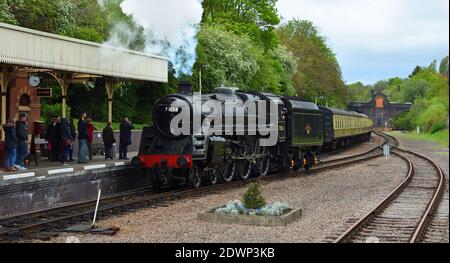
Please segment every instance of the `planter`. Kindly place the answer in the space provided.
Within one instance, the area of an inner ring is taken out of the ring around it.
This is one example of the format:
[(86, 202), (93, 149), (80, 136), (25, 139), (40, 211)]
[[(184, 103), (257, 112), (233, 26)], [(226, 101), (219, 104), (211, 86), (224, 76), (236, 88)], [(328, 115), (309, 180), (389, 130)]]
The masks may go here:
[(302, 209), (291, 209), (286, 213), (280, 216), (252, 216), (243, 214), (239, 215), (235, 215), (219, 214), (215, 213), (216, 209), (221, 208), (219, 207), (215, 208), (212, 208), (198, 214), (198, 219), (202, 221), (213, 223), (232, 224), (236, 224), (256, 226), (260, 226), (275, 227), (286, 226), (300, 219), (302, 213)]

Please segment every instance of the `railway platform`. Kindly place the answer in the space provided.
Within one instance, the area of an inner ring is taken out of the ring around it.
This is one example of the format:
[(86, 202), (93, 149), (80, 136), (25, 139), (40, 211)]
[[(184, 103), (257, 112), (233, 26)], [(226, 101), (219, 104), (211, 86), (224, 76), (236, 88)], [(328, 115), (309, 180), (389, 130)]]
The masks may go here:
[[(145, 177), (140, 176), (140, 172), (136, 168), (131, 165), (131, 161), (125, 161), (116, 159), (111, 161), (105, 161), (104, 157), (98, 156), (88, 163), (83, 165), (75, 163), (72, 165), (63, 166), (59, 163), (54, 163), (47, 161), (41, 161), (39, 167), (35, 168), (32, 164), (27, 171), (11, 173), (0, 173), (0, 218), (9, 217), (85, 201), (97, 198), (98, 189), (102, 189), (102, 195), (110, 195), (135, 189), (149, 183)], [(137, 153), (129, 153), (129, 157), (137, 156)]]

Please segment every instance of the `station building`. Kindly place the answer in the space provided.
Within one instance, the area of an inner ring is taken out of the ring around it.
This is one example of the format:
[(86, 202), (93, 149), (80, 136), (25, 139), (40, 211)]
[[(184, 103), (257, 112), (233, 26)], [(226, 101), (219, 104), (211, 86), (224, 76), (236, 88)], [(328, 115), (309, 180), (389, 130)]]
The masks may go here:
[(368, 115), (371, 120), (373, 121), (375, 130), (384, 131), (388, 131), (393, 129), (393, 121), (395, 117), (404, 112), (409, 111), (412, 105), (410, 102), (405, 104), (390, 102), (386, 95), (372, 91), (372, 99), (368, 102), (349, 102), (348, 109), (362, 113)]
[[(51, 79), (61, 87), (62, 107), (61, 117), (66, 117), (67, 99), (68, 90), (71, 84), (92, 81), (96, 79), (104, 80), (106, 92), (108, 97), (108, 119), (112, 122), (114, 87), (119, 81), (130, 80), (157, 82), (168, 82), (168, 58), (130, 50), (113, 47), (29, 29), (7, 24), (0, 23), (0, 77), (1, 97), (0, 106), (1, 125), (5, 124), (9, 116), (18, 118), (21, 113), (27, 114), (30, 134), (35, 130), (33, 124), (41, 119), (41, 97), (48, 97), (52, 95), (50, 89), (41, 87), (41, 82), (45, 79)], [(0, 166), (4, 165), (2, 159), (4, 133), (2, 129), (0, 144)]]

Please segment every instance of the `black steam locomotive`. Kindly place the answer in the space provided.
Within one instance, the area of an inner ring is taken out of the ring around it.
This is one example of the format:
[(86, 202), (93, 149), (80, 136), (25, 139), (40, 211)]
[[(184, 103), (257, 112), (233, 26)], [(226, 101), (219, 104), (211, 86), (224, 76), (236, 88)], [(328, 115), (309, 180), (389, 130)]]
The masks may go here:
[[(332, 150), (369, 139), (373, 123), (366, 115), (320, 107), (313, 103), (301, 100), (295, 97), (280, 96), (268, 93), (244, 92), (231, 88), (218, 88), (214, 93), (201, 95), (201, 102), (214, 101), (223, 106), (221, 113), (222, 124), (210, 122), (209, 127), (222, 132), (213, 134), (198, 132), (192, 123), (188, 124), (189, 134), (175, 134), (171, 122), (186, 110), (191, 114), (187, 116), (192, 120), (196, 109), (190, 84), (182, 83), (179, 93), (161, 98), (154, 106), (153, 125), (143, 130), (138, 158), (143, 171), (152, 178), (153, 185), (158, 186), (188, 182), (194, 187), (200, 187), (204, 182), (213, 185), (221, 181), (230, 182), (235, 179), (246, 180), (253, 176), (265, 176), (270, 172), (276, 170), (283, 172), (292, 169), (296, 171), (302, 169), (309, 170), (317, 161), (317, 155), (323, 150)], [(273, 106), (273, 111), (269, 110), (255, 114), (246, 107), (252, 103), (264, 101)], [(269, 134), (260, 132), (258, 128), (264, 128), (277, 134), (276, 142), (268, 146), (262, 146), (261, 141), (268, 138)], [(203, 121), (213, 114), (214, 110), (203, 106), (198, 114)], [(235, 104), (231, 111), (223, 105)], [(259, 122), (255, 119), (261, 118), (265, 114), (266, 120)], [(225, 125), (227, 117), (234, 125)], [(246, 120), (238, 124), (238, 118)], [(257, 123), (256, 129), (249, 123)], [(181, 128), (183, 124), (181, 119), (179, 126)]]

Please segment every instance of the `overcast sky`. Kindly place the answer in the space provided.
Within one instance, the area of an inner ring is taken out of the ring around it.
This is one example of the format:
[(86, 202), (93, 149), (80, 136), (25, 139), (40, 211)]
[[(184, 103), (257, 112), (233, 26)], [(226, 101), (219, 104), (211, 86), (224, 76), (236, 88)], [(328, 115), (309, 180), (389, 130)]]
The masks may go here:
[(284, 19), (296, 18), (311, 20), (328, 39), (328, 43), (337, 55), (340, 64), (342, 68), (344, 80), (348, 83), (360, 81), (366, 84), (372, 84), (379, 80), (397, 76), (406, 77), (410, 74), (416, 65), (429, 65), (434, 58), (439, 60), (448, 54), (449, 44), (449, 0), (279, 0), (278, 7), (280, 13)]

